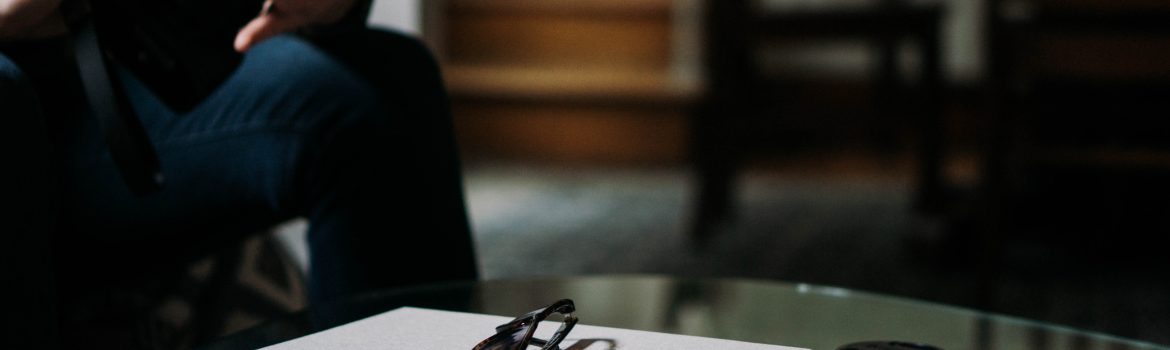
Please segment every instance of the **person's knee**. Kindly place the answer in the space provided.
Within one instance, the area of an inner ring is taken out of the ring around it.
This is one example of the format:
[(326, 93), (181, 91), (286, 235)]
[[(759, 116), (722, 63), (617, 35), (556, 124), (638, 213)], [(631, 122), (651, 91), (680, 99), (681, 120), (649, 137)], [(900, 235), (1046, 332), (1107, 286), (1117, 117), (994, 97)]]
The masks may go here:
[(367, 119), (380, 114), (382, 109), (378, 100), (378, 95), (371, 86), (342, 64), (309, 43), (291, 36), (280, 36), (262, 43), (250, 50), (241, 69), (252, 89), (270, 95), (269, 102), (281, 104), (273, 109), (286, 111), (281, 114), (298, 119), (288, 121), (298, 127), (314, 129), (323, 128), (335, 128), (350, 123), (356, 119)]
[(298, 145), (295, 149), (294, 173), (305, 172), (315, 174), (299, 176), (304, 180), (326, 176), (337, 176), (338, 172), (356, 171), (355, 164), (370, 156), (371, 152), (385, 152), (395, 129), (374, 88), (345, 65), (311, 44), (292, 36), (280, 36), (266, 41), (252, 48), (240, 69), (238, 83), (247, 85), (242, 89), (234, 89), (248, 94), (259, 94), (258, 103), (271, 105), (260, 109), (272, 112), (267, 122), (274, 125), (286, 125), (296, 136)]

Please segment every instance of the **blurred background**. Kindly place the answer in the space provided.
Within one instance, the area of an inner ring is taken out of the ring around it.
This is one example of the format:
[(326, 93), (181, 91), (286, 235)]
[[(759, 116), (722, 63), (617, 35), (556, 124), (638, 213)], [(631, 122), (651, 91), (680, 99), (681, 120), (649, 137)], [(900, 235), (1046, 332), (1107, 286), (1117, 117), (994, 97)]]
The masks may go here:
[(701, 0), (448, 0), (434, 1), (378, 0), (372, 21), (420, 34), (438, 55), (448, 84), (463, 161), (470, 214), (484, 278), (619, 273), (654, 273), (693, 277), (744, 277), (831, 285), (963, 306), (1170, 344), (1170, 295), (1162, 237), (1170, 232), (1170, 117), (1170, 3), (1154, 0), (952, 0), (948, 1), (828, 0), (709, 1)]

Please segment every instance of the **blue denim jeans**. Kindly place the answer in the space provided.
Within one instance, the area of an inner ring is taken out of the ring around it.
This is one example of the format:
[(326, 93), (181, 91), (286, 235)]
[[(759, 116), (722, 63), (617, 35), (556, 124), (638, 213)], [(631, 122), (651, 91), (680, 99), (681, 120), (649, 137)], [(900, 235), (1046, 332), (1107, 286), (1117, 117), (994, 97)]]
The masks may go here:
[(309, 218), (308, 246), (310, 251), (309, 296), (314, 303), (371, 290), (435, 281), (477, 278), (446, 96), (434, 61), (419, 42), (393, 33), (370, 31), (311, 43), (294, 36), (279, 36), (249, 50), (239, 68), (208, 98), (192, 110), (182, 113), (172, 110), (126, 70), (117, 73), (159, 156), (166, 181), (162, 191), (142, 196), (134, 196), (123, 183), (94, 120), (83, 107), (76, 81), (44, 83), (36, 74), (24, 75), (22, 68), (54, 72), (35, 60), (11, 62), (0, 55), (0, 82), (34, 81), (23, 88), (37, 90), (40, 99), (22, 99), (23, 103), (42, 105), (42, 113), (8, 114), (34, 109), (3, 105), (5, 118), (47, 118), (60, 163), (55, 244), (60, 291), (104, 282), (131, 280), (207, 254), (227, 244), (297, 216)]

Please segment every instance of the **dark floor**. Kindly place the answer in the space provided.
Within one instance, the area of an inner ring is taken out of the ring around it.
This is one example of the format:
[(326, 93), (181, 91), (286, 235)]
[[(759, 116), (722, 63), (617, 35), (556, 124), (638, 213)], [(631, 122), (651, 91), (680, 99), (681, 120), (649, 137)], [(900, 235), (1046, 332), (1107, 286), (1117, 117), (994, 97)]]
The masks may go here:
[(699, 277), (742, 277), (826, 284), (971, 307), (982, 305), (997, 312), (1170, 345), (1170, 284), (1160, 257), (1132, 260), (1080, 256), (1048, 241), (1013, 243), (997, 266), (993, 285), (982, 295), (977, 270), (960, 250), (945, 249), (947, 240), (921, 240), (924, 232), (939, 232), (940, 222), (924, 219), (910, 210), (912, 188), (906, 161), (848, 158), (843, 160), (785, 163), (753, 167), (741, 178), (735, 218), (723, 225), (707, 243), (695, 246), (686, 234), (693, 193), (691, 173), (684, 167), (601, 167), (478, 162), (466, 163), (466, 182), (469, 202), (484, 278), (619, 273), (649, 273)]

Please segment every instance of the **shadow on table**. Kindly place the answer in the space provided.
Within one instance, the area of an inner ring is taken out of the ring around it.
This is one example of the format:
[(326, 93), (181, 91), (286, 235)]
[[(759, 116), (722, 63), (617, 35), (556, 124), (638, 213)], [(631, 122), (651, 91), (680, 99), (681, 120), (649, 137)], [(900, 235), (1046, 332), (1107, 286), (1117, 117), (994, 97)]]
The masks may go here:
[[(588, 339), (582, 339), (576, 340), (571, 346), (561, 349), (564, 350), (612, 350), (617, 348), (617, 343), (612, 339), (602, 339), (590, 338)], [(603, 347), (593, 347), (593, 344), (604, 343)]]

